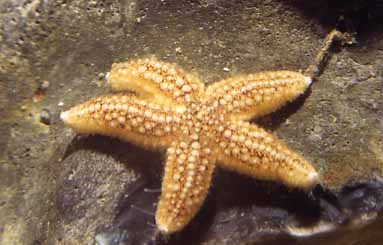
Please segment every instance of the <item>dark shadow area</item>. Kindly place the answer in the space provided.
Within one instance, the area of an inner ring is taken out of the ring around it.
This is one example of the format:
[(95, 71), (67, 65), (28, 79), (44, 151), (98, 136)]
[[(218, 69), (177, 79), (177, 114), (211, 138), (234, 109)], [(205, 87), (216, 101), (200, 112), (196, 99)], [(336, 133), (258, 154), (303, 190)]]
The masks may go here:
[(162, 175), (162, 164), (164, 160), (164, 154), (158, 151), (153, 151), (141, 148), (129, 143), (125, 142), (109, 137), (97, 135), (92, 136), (76, 136), (66, 150), (63, 156), (65, 158), (74, 152), (81, 150), (91, 150), (108, 154), (118, 161), (124, 163), (129, 163), (129, 167), (137, 171), (144, 176), (148, 176), (148, 180), (155, 178), (160, 179)]
[(159, 191), (160, 184), (157, 179), (153, 181), (148, 178), (141, 178), (130, 185), (126, 193), (120, 201), (118, 207), (118, 213), (115, 218), (113, 226), (107, 230), (99, 230), (98, 233), (103, 235), (104, 239), (109, 239), (108, 244), (150, 244), (156, 241), (158, 234), (157, 228), (156, 228), (154, 216), (160, 192)]
[(267, 130), (269, 130), (274, 131), (279, 128), (279, 126), (285, 122), (290, 116), (294, 114), (302, 107), (305, 102), (306, 98), (310, 96), (312, 92), (310, 87), (304, 94), (300, 96), (292, 102), (288, 103), (284, 106), (276, 111), (270, 114), (263, 116), (259, 118), (253, 119), (250, 121)]
[[(309, 19), (313, 19), (320, 25), (327, 29), (331, 29), (335, 27), (342, 31), (351, 32), (355, 32), (363, 38), (370, 33), (376, 31), (382, 32), (383, 14), (383, 0), (318, 0), (314, 1), (300, 0), (280, 0), (281, 3), (292, 7)], [(253, 8), (258, 6), (260, 2), (251, 0), (239, 1), (221, 1), (223, 0), (214, 1), (214, 4), (208, 1), (190, 0), (183, 3), (182, 5), (187, 7), (184, 12), (188, 14), (192, 13), (196, 17), (204, 16), (207, 10), (210, 18), (218, 18), (217, 14), (224, 15), (230, 15), (234, 12)], [(157, 10), (161, 5), (166, 7), (173, 6), (179, 6), (179, 2), (174, 0), (162, 3), (158, 3)], [(143, 5), (144, 8), (149, 5)]]
[(372, 181), (364, 182), (352, 182), (345, 186), (338, 195), (339, 202), (342, 207), (348, 210), (351, 210), (353, 214), (357, 215), (369, 212), (373, 212), (379, 210), (383, 210), (383, 183), (381, 179), (377, 179)]
[[(221, 170), (223, 171), (217, 171), (217, 173), (212, 191), (212, 195), (215, 195), (217, 200), (219, 200), (219, 207), (222, 209), (233, 207), (238, 207), (247, 208), (251, 206), (256, 207), (265, 207), (284, 210), (288, 213), (293, 213), (304, 220), (310, 221), (310, 219), (316, 220), (319, 216), (319, 205), (311, 194), (298, 189), (291, 189), (281, 184), (272, 182), (255, 180), (254, 178), (249, 177), (232, 172)], [(311, 208), (304, 209), (301, 207), (309, 207)]]
[(370, 37), (369, 33), (382, 32), (383, 12), (383, 1), (379, 0), (320, 0), (316, 1), (294, 0), (282, 0), (283, 3), (292, 6), (302, 13), (308, 18), (316, 20), (318, 24), (330, 29), (335, 27), (342, 31), (349, 32), (356, 32), (357, 38), (363, 42), (366, 39)]

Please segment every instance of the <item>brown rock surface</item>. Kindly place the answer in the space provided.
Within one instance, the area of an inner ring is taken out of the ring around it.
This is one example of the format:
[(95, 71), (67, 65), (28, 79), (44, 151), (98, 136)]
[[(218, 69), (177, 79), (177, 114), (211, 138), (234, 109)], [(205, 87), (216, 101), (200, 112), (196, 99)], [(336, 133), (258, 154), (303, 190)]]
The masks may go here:
[[(100, 244), (112, 244), (110, 239), (116, 239), (128, 244), (143, 244), (155, 237), (154, 218), (146, 212), (154, 210), (158, 193), (147, 192), (145, 188), (160, 188), (163, 153), (153, 153), (120, 141), (100, 136), (76, 136), (59, 121), (58, 115), (64, 109), (97, 95), (110, 92), (102, 78), (114, 62), (153, 55), (163, 60), (177, 63), (187, 70), (195, 73), (208, 84), (233, 75), (280, 69), (303, 70), (310, 64), (327, 32), (337, 25), (343, 30), (356, 32), (356, 44), (336, 50), (320, 78), (302, 98), (258, 122), (273, 132), (314, 164), (322, 176), (323, 186), (308, 194), (271, 183), (264, 183), (231, 173), (217, 171), (209, 198), (197, 218), (185, 231), (170, 238), (168, 243), (211, 244), (281, 244), (346, 244), (352, 241), (364, 244), (378, 244), (383, 241), (381, 215), (383, 199), (383, 28), (379, 23), (383, 9), (379, 1), (301, 1), (266, 0), (262, 1), (224, 1), (216, 0), (186, 1), (45, 1), (5, 0), (0, 5), (0, 217), (0, 244), (36, 244), (57, 242), (83, 244), (96, 241)], [(338, 227), (337, 231), (305, 239), (298, 239), (287, 235), (292, 224), (308, 228)], [(41, 123), (40, 114), (49, 111), (49, 124)], [(50, 85), (41, 93), (39, 85), (48, 80)]]

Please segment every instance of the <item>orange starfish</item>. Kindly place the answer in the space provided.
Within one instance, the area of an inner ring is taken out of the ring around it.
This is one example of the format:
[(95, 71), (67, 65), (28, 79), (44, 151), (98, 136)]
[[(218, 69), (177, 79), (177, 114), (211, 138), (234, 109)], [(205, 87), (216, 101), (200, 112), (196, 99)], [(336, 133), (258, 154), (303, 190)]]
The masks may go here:
[[(286, 71), (274, 71), (235, 77), (219, 82), (206, 88), (199, 80), (176, 66), (152, 58), (114, 64), (108, 78), (108, 82), (114, 90), (131, 91), (135, 93), (120, 92), (114, 95), (102, 96), (74, 107), (61, 114), (61, 119), (78, 133), (99, 134), (113, 136), (146, 147), (167, 149), (167, 156), (161, 196), (156, 214), (156, 224), (162, 233), (171, 233), (181, 230), (195, 215), (200, 208), (208, 192), (213, 172), (216, 165), (261, 179), (279, 181), (291, 187), (309, 189), (320, 181), (317, 172), (303, 157), (289, 149), (271, 134), (246, 121), (270, 113), (302, 94), (310, 85), (316, 69), (310, 67), (308, 76), (298, 72)], [(332, 37), (325, 48), (327, 52)]]

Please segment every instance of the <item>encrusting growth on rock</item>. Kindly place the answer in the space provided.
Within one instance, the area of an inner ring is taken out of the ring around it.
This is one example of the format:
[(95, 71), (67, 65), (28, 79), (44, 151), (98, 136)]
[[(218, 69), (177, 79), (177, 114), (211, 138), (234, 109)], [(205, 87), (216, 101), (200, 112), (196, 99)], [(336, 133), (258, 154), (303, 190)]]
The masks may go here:
[(108, 78), (109, 85), (116, 91), (130, 91), (135, 93), (123, 92), (97, 98), (76, 106), (61, 114), (61, 119), (78, 133), (101, 134), (116, 137), (146, 147), (168, 149), (160, 200), (156, 214), (156, 222), (160, 231), (168, 234), (181, 230), (195, 215), (204, 201), (211, 183), (212, 174), (216, 165), (260, 179), (279, 181), (291, 187), (310, 189), (320, 180), (315, 168), (300, 155), (294, 152), (268, 132), (248, 122), (252, 118), (261, 116), (275, 111), (288, 102), (293, 100), (303, 93), (311, 84), (312, 78), (301, 73), (289, 71), (274, 71), (235, 77), (218, 82), (206, 89), (200, 81), (173, 64), (165, 63), (152, 58), (114, 64)]

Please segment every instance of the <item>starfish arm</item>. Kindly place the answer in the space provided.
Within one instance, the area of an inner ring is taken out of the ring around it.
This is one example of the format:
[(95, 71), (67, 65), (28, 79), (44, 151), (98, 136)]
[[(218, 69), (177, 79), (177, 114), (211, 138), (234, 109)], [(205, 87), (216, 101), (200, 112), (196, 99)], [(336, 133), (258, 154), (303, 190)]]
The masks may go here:
[(292, 151), (280, 141), (264, 130), (254, 125), (244, 122), (237, 122), (233, 121), (220, 129), (220, 133), (217, 146), (218, 156), (217, 160), (219, 165), (225, 168), (239, 172), (260, 179), (278, 181), (283, 183), (291, 187), (296, 187), (305, 189), (309, 189), (318, 183), (318, 175), (314, 167), (298, 154)]
[(100, 134), (120, 138), (135, 143), (139, 145), (152, 147), (169, 145), (180, 133), (178, 129), (182, 113), (186, 110), (182, 106), (170, 107), (163, 105), (152, 104), (145, 101), (132, 94), (115, 94), (117, 95), (104, 96), (94, 99), (74, 107), (60, 115), (61, 119), (69, 126), (79, 133), (92, 134)]
[(311, 83), (311, 78), (298, 72), (284, 71), (274, 71), (270, 72), (264, 72), (231, 78), (218, 82), (207, 88), (207, 95), (214, 100), (218, 107), (223, 111), (229, 113), (230, 117), (235, 120), (249, 120), (254, 117), (258, 117), (275, 111), (284, 105), (288, 102), (293, 100), (303, 93)]
[(159, 61), (153, 58), (148, 59), (140, 59), (128, 62), (118, 63), (114, 63), (108, 77), (108, 82), (114, 90), (120, 91), (123, 90), (128, 90), (136, 92), (142, 96), (154, 97), (158, 102), (163, 103), (175, 102), (181, 104), (189, 103), (198, 97), (200, 93), (204, 91), (204, 85), (199, 80), (178, 67), (174, 64), (167, 63)]
[(156, 222), (160, 231), (167, 234), (175, 232), (180, 230), (189, 223), (189, 222), (195, 215), (203, 203), (207, 195), (216, 161), (213, 159), (209, 148), (203, 148), (198, 141), (188, 143), (184, 142), (175, 142), (167, 149), (167, 160), (163, 179), (161, 196), (156, 214)]

